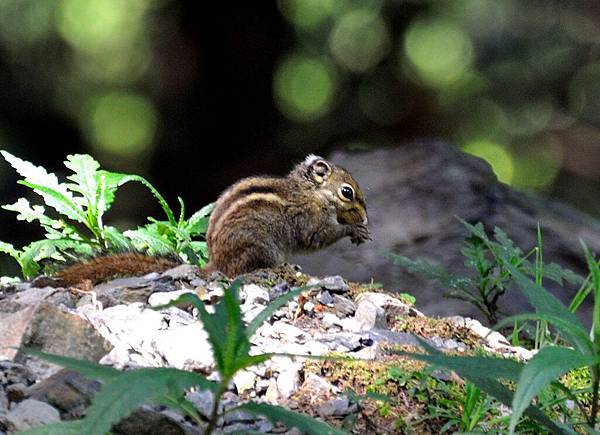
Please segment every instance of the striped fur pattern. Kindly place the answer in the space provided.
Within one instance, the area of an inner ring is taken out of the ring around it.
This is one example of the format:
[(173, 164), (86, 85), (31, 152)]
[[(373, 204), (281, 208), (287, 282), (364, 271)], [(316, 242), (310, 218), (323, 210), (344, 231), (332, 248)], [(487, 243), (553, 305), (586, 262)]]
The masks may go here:
[(229, 276), (234, 276), (260, 268), (277, 266), (283, 263), (291, 253), (315, 250), (327, 246), (344, 237), (349, 237), (353, 243), (359, 244), (369, 239), (365, 198), (357, 183), (345, 169), (334, 165), (319, 156), (310, 155), (284, 178), (254, 177), (243, 179), (226, 190), (219, 198), (210, 219), (207, 234), (210, 262), (206, 270), (218, 270)]

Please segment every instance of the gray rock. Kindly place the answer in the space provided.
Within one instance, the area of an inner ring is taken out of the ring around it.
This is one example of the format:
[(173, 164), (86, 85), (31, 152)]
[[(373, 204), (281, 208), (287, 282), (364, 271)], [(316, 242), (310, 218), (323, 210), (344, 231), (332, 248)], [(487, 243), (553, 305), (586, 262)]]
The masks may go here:
[(47, 403), (31, 399), (27, 399), (17, 404), (11, 411), (0, 417), (0, 423), (4, 423), (9, 431), (21, 431), (29, 428), (57, 422), (60, 421), (59, 411)]
[(238, 394), (242, 394), (245, 392), (254, 388), (256, 376), (255, 374), (249, 371), (245, 370), (239, 370), (233, 378), (233, 382), (236, 388)]
[(26, 392), (27, 397), (48, 403), (56, 408), (60, 411), (63, 418), (71, 420), (82, 417), (85, 413), (85, 408), (90, 404), (93, 397), (100, 389), (101, 385), (99, 381), (86, 378), (77, 372), (64, 369), (57, 373), (29, 387)]
[(186, 290), (178, 290), (166, 292), (156, 292), (151, 294), (148, 299), (148, 304), (152, 307), (156, 307), (161, 305), (165, 305), (173, 301), (183, 294), (190, 293), (194, 291), (185, 289)]
[(330, 400), (320, 405), (317, 410), (318, 414), (322, 417), (339, 416), (344, 416), (357, 411), (357, 405), (351, 405), (348, 398), (344, 396), (345, 397), (335, 398)]
[(284, 281), (284, 282), (279, 283), (269, 289), (269, 296), (270, 300), (272, 300), (288, 292), (290, 288), (290, 286), (288, 282)]
[(323, 313), (322, 322), (324, 326), (328, 328), (335, 325), (338, 326), (342, 326), (341, 320), (334, 314), (327, 312)]
[(199, 435), (200, 431), (196, 428), (186, 424), (183, 419), (178, 415), (173, 418), (173, 414), (169, 415), (155, 410), (148, 406), (143, 406), (111, 428), (111, 433), (118, 435), (129, 435), (133, 434), (138, 435)]
[(387, 326), (385, 316), (385, 312), (382, 308), (367, 300), (362, 300), (358, 305), (354, 318), (359, 326), (359, 330), (366, 331), (375, 328), (384, 328)]
[(197, 278), (200, 271), (198, 267), (194, 265), (188, 264), (183, 264), (163, 272), (162, 276), (167, 276), (175, 280), (187, 280), (189, 281), (195, 278)]
[(277, 378), (277, 389), (279, 392), (280, 396), (286, 399), (290, 397), (292, 393), (296, 391), (299, 387), (299, 378), (300, 370), (296, 365), (292, 365), (287, 369), (280, 372)]
[(202, 416), (209, 418), (211, 414), (212, 409), (214, 402), (214, 396), (212, 392), (205, 390), (199, 391), (194, 391), (187, 394), (186, 397), (195, 407)]
[(339, 317), (346, 317), (353, 314), (356, 310), (356, 304), (348, 298), (338, 295), (333, 294), (334, 309), (336, 313)]
[(23, 383), (16, 383), (10, 385), (6, 387), (5, 392), (7, 398), (12, 402), (21, 402), (25, 397), (25, 393), (27, 386)]
[(332, 391), (333, 387), (326, 379), (313, 373), (308, 373), (306, 376), (301, 388), (304, 391), (310, 392), (312, 394), (317, 397), (326, 395)]
[(36, 361), (29, 363), (30, 367), (36, 366), (39, 371), (47, 371), (46, 375), (58, 371), (58, 367), (23, 355), (17, 355), (15, 349), (6, 349), (5, 346), (16, 346), (33, 347), (46, 352), (92, 361), (97, 361), (111, 349), (110, 343), (103, 338), (89, 322), (79, 316), (47, 303), (40, 303), (28, 307), (16, 313), (11, 314), (8, 318), (0, 319), (0, 357), (14, 358), (19, 362), (26, 361)]
[(334, 300), (330, 292), (328, 291), (321, 291), (318, 296), (318, 300), (322, 305), (331, 306), (333, 305)]
[(311, 313), (313, 312), (315, 308), (315, 304), (313, 302), (309, 301), (308, 300), (305, 304), (304, 302), (303, 308), (306, 313)]
[(268, 290), (255, 284), (249, 284), (243, 286), (240, 292), (240, 297), (244, 302), (244, 304), (259, 304), (263, 305), (267, 304), (270, 300), (270, 296)]
[(348, 291), (348, 286), (342, 277), (338, 275), (334, 276), (328, 276), (324, 278), (320, 279), (316, 278), (310, 278), (306, 285), (312, 286), (324, 288), (333, 292), (344, 293)]

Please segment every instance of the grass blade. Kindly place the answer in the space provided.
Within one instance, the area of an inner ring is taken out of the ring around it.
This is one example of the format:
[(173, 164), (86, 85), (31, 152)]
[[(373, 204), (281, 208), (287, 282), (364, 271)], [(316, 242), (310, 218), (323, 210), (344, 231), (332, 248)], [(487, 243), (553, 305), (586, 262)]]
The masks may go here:
[(516, 426), (524, 411), (530, 404), (532, 400), (542, 388), (565, 373), (576, 368), (596, 364), (599, 360), (594, 356), (581, 354), (580, 352), (568, 348), (547, 346), (543, 348), (526, 364), (521, 373), (513, 399), (512, 404), (513, 413), (511, 417), (509, 428), (510, 433), (513, 434)]
[(526, 313), (508, 317), (502, 320), (495, 325), (493, 329), (498, 330), (513, 323), (515, 321), (519, 322), (529, 320), (542, 320), (554, 325), (556, 328), (564, 333), (564, 331), (569, 331), (569, 337), (573, 340), (569, 343), (582, 354), (590, 355), (594, 355), (594, 349), (592, 341), (590, 340), (587, 332), (582, 328), (559, 317), (551, 315), (539, 313)]

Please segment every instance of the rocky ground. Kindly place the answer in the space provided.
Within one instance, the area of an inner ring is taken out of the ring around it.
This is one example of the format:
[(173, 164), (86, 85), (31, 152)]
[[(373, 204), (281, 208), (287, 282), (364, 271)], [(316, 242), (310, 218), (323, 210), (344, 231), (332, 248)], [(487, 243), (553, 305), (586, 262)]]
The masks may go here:
[[(406, 373), (422, 368), (421, 364), (389, 354), (390, 347), (418, 350), (413, 334), (420, 335), (440, 349), (461, 353), (481, 349), (523, 359), (531, 357), (527, 350), (510, 346), (503, 336), (484, 327), (477, 321), (463, 318), (429, 319), (401, 297), (389, 295), (371, 285), (350, 284), (338, 276), (319, 278), (307, 276), (291, 267), (274, 270), (264, 270), (247, 275), (240, 294), (244, 319), (249, 321), (275, 298), (297, 285), (314, 284), (313, 289), (280, 309), (256, 332), (251, 341), (253, 354), (274, 352), (319, 356), (332, 354), (351, 357), (355, 360), (318, 360), (301, 357), (290, 358), (278, 356), (260, 365), (238, 373), (223, 400), (222, 407), (227, 409), (249, 399), (282, 405), (349, 429), (356, 433), (396, 433), (399, 420), (411, 421), (425, 402), (408, 394), (398, 382), (387, 384), (386, 391), (395, 398), (393, 412), (383, 413), (377, 403), (357, 400), (347, 389), (363, 395), (376, 381), (384, 386), (390, 363)], [(218, 300), (226, 287), (221, 276), (206, 280), (195, 266), (182, 265), (161, 274), (155, 273), (142, 277), (120, 278), (88, 288), (55, 288), (40, 280), (29, 283), (14, 283), (0, 288), (0, 435), (47, 423), (80, 418), (101, 386), (99, 382), (20, 353), (15, 347), (24, 346), (62, 355), (95, 361), (125, 370), (141, 367), (174, 367), (204, 373), (210, 380), (215, 378), (212, 355), (205, 331), (189, 309), (171, 308), (158, 311), (151, 308), (167, 302), (186, 292), (194, 292), (209, 305)], [(112, 428), (114, 434), (198, 434), (203, 430), (174, 411), (157, 406), (146, 405)], [(283, 427), (241, 412), (233, 412), (220, 421), (218, 430), (224, 433), (247, 430), (265, 433), (298, 433), (296, 429)], [(212, 406), (212, 396), (206, 391), (189, 391), (186, 396), (206, 418)], [(442, 422), (429, 419), (416, 425), (420, 433), (435, 432)]]

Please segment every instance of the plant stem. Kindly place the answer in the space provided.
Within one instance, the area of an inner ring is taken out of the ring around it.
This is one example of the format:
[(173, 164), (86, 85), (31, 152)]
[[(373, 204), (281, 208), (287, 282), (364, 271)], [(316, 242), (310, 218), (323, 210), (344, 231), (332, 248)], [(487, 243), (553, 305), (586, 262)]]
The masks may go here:
[(218, 418), (218, 410), (221, 397), (224, 393), (226, 391), (229, 380), (223, 380), (220, 385), (217, 391), (215, 392), (213, 405), (208, 425), (204, 433), (206, 435), (210, 435), (215, 430)]
[(592, 375), (593, 379), (592, 390), (593, 395), (592, 400), (592, 406), (591, 413), (589, 421), (592, 428), (594, 428), (596, 422), (598, 410), (599, 391), (600, 383), (600, 366), (597, 364), (595, 364), (592, 369)]

